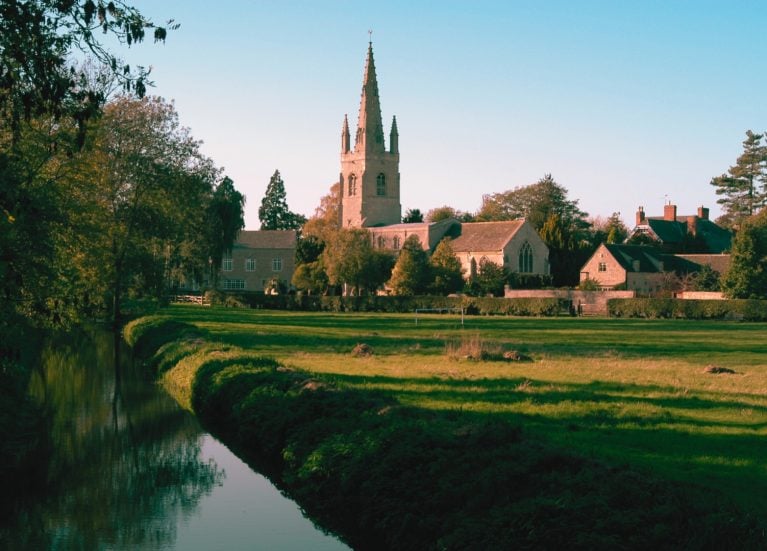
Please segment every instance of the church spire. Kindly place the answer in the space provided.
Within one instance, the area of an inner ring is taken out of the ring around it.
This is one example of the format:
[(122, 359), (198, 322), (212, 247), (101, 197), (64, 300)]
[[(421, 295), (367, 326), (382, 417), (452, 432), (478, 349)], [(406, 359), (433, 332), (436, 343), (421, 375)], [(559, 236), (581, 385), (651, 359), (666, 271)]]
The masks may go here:
[(349, 153), (350, 149), (350, 134), (347, 115), (345, 115), (342, 129), (341, 144), (341, 153)]
[(355, 145), (355, 151), (376, 152), (385, 152), (384, 137), (379, 95), (372, 47), (372, 42), (370, 42), (367, 54), (362, 90), (360, 107)]

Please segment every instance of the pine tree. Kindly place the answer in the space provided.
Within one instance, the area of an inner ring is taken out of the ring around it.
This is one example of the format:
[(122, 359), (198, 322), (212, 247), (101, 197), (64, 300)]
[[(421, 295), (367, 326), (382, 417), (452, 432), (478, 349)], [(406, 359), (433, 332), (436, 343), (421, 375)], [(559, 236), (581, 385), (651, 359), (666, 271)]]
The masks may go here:
[(712, 178), (710, 183), (717, 188), (715, 193), (722, 197), (716, 202), (723, 206), (724, 214), (721, 221), (737, 229), (745, 218), (754, 215), (767, 201), (767, 146), (761, 142), (765, 134), (756, 134), (749, 130), (743, 143), (743, 152), (738, 158), (735, 165), (729, 168), (728, 173)]
[(284, 183), (280, 175), (279, 170), (275, 170), (274, 174), (271, 178), (260, 206), (259, 211), (259, 219), (261, 222), (261, 230), (280, 230), (299, 229), (306, 221), (305, 217), (290, 211), (287, 204)]
[(728, 298), (739, 298), (762, 299), (767, 298), (767, 210), (762, 210), (761, 214), (744, 220), (741, 228), (733, 241), (731, 265), (722, 278), (721, 285), (723, 291)]

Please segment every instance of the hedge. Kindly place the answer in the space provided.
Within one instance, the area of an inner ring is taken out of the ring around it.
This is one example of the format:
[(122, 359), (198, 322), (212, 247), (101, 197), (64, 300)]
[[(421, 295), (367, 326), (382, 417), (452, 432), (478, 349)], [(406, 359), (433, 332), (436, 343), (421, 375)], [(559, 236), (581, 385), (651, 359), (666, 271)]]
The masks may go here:
[(634, 298), (632, 299), (611, 299), (607, 301), (608, 312), (611, 317), (640, 318), (717, 319), (722, 320), (767, 321), (767, 301), (763, 300), (685, 300), (666, 298)]
[(269, 295), (258, 293), (227, 293), (226, 295), (218, 294), (212, 297), (214, 301), (226, 305), (285, 310), (344, 312), (373, 312), (408, 313), (418, 309), (431, 309), (464, 308), (467, 314), (531, 316), (555, 316), (562, 312), (568, 312), (569, 301), (555, 298), (506, 298), (486, 297), (402, 296), (380, 296), (374, 295), (354, 297), (333, 296), (285, 295)]

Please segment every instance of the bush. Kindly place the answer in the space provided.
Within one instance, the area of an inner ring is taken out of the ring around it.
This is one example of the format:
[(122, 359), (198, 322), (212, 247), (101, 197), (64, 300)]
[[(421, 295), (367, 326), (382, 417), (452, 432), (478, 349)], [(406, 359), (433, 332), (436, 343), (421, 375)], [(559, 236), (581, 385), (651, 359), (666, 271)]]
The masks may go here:
[(123, 335), (128, 345), (132, 347), (136, 357), (142, 360), (146, 360), (150, 357), (165, 344), (174, 341), (204, 336), (204, 332), (193, 325), (181, 322), (162, 316), (147, 316), (130, 322), (123, 328)]
[(611, 317), (638, 318), (719, 319), (730, 319), (748, 321), (767, 321), (767, 301), (763, 300), (687, 300), (660, 298), (636, 298), (632, 299), (610, 299), (607, 303), (608, 312)]

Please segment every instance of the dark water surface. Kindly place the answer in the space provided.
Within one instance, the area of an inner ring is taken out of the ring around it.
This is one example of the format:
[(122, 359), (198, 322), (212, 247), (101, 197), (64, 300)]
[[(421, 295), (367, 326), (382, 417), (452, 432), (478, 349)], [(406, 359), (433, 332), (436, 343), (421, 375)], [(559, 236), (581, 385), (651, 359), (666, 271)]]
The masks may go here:
[(294, 502), (284, 497), (266, 478), (253, 471), (213, 437), (203, 431), (193, 416), (182, 409), (130, 360), (127, 353), (115, 354), (116, 344), (112, 333), (96, 330), (74, 337), (52, 339), (43, 350), (41, 367), (34, 374), (29, 391), (49, 410), (52, 449), (38, 493), (26, 496), (1, 496), (20, 504), (13, 519), (0, 528), (0, 547), (4, 549), (80, 549), (203, 550), (214, 549), (327, 550), (348, 549), (343, 543), (317, 529)]

